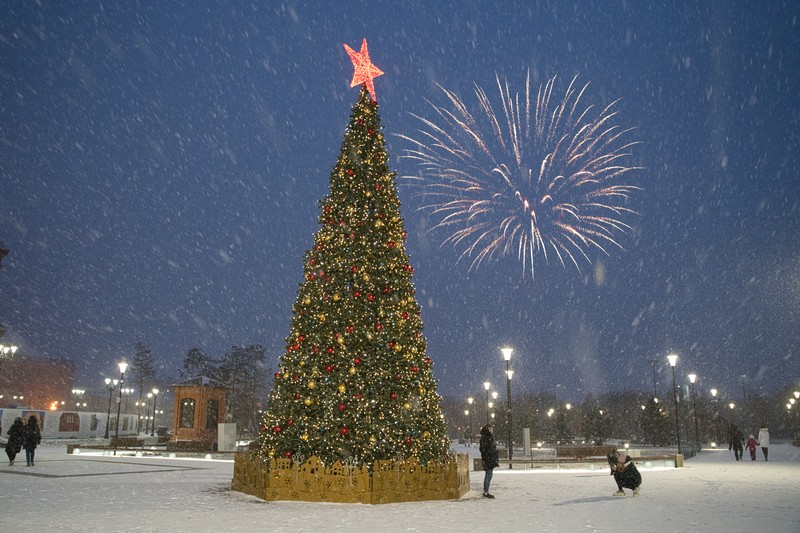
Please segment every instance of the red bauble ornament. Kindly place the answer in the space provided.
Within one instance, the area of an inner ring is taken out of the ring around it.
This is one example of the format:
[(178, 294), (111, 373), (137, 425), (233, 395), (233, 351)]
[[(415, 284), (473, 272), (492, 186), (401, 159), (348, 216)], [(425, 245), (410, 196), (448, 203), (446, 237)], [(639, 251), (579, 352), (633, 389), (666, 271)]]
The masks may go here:
[(350, 334), (354, 332), (354, 327), (352, 325), (348, 325), (346, 329), (347, 333), (351, 333)]
[(425, 363), (429, 365), (433, 362), (432, 361), (429, 357), (426, 357), (424, 360)]
[(343, 403), (341, 403), (337, 406), (339, 411), (342, 412), (346, 409), (346, 405)]
[(295, 393), (294, 395), (294, 399), (296, 400), (299, 400), (301, 397), (299, 393)]
[(267, 429), (268, 428), (264, 425), (261, 425), (259, 428), (260, 432), (265, 432)]
[(340, 430), (340, 434), (344, 436), (348, 435), (349, 433), (349, 429), (346, 427), (342, 427)]
[(315, 274), (312, 273), (308, 275), (308, 279), (309, 281), (313, 281), (315, 278)]
[(384, 287), (383, 291), (385, 294), (389, 294), (391, 291), (390, 287)]
[(394, 248), (396, 245), (393, 241), (389, 241), (387, 244), (388, 247), (390, 248)]
[(398, 373), (395, 377), (395, 380), (399, 382), (400, 381), (402, 380), (402, 374)]
[(407, 312), (403, 312), (401, 315), (401, 317), (405, 320), (407, 320), (409, 316)]
[(378, 184), (377, 184), (374, 186), (375, 190), (379, 190), (378, 191), (382, 189), (382, 185)]
[(326, 367), (326, 371), (329, 373), (332, 372), (334, 367), (331, 365), (327, 365)]
[(411, 437), (407, 437), (405, 441), (405, 443), (407, 446), (411, 446), (413, 443), (414, 442), (412, 438)]
[(397, 399), (398, 396), (397, 393), (393, 392), (390, 395), (391, 399)]
[(420, 367), (414, 366), (410, 369), (415, 373), (418, 372), (419, 368)]
[(282, 455), (287, 458), (291, 458), (292, 454), (292, 452), (291, 451), (287, 451)]
[(362, 361), (359, 357), (355, 357), (353, 361), (356, 366), (360, 365)]
[(280, 379), (281, 375), (281, 373), (279, 372), (275, 372), (274, 377), (276, 379)]
[(358, 299), (360, 296), (360, 292), (358, 291), (354, 291), (353, 293), (353, 297), (356, 299)]
[(373, 301), (375, 297), (374, 296), (372, 293), (369, 293), (367, 297), (369, 301)]
[(335, 353), (334, 352), (334, 348), (331, 346), (330, 346), (326, 348), (326, 352), (329, 354)]
[(350, 270), (352, 274), (353, 273), (357, 273), (358, 271), (358, 267), (356, 266), (352, 266)]
[(312, 353), (315, 353), (315, 355), (318, 351), (318, 346), (314, 345), (312, 347)]
[(346, 171), (347, 175), (352, 176), (354, 175), (354, 170), (352, 169), (347, 169)]
[(273, 431), (276, 433), (280, 433), (282, 431), (281, 427), (276, 425), (275, 427), (274, 425)]
[(383, 325), (381, 323), (377, 323), (375, 326), (375, 329), (379, 331), (383, 329)]
[(356, 393), (354, 396), (355, 399), (360, 399), (362, 398), (362, 394), (360, 393)]
[(292, 426), (294, 424), (294, 420), (292, 419), (288, 419), (287, 421), (287, 425), (290, 426)]

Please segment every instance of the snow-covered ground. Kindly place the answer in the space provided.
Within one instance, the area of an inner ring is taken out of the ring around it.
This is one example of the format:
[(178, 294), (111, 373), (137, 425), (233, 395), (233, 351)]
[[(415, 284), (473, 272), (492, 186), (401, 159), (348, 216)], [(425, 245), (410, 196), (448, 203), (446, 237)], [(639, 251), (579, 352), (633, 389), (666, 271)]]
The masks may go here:
[(36, 467), (26, 468), (23, 454), (14, 466), (0, 465), (0, 531), (170, 531), (174, 532), (241, 531), (316, 532), (320, 531), (379, 532), (437, 531), (554, 532), (595, 531), (800, 532), (800, 449), (784, 444), (770, 447), (770, 463), (763, 460), (736, 462), (727, 450), (704, 450), (698, 457), (688, 460), (684, 468), (641, 468), (643, 483), (641, 497), (612, 498), (616, 486), (606, 470), (496, 470), (492, 485), (495, 501), (479, 497), (483, 472), (471, 472), (472, 491), (460, 500), (380, 505), (267, 502), (229, 490), (233, 466), (232, 461), (193, 459), (139, 458), (128, 455), (106, 456), (95, 454), (66, 455), (66, 445), (45, 445), (37, 450)]

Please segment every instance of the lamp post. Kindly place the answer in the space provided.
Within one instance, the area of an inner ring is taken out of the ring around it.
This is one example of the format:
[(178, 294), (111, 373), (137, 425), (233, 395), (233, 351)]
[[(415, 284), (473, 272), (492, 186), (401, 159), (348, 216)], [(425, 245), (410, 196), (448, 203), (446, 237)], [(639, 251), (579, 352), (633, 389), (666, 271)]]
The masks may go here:
[(490, 422), (489, 417), (490, 419), (489, 409), (490, 411), (489, 402), (490, 402), (489, 397), (489, 391), (491, 387), (491, 385), (489, 381), (485, 381), (483, 385), (486, 391), (486, 407), (487, 405), (486, 414), (486, 424), (487, 426)]
[(109, 430), (110, 418), (111, 406), (112, 394), (118, 384), (118, 380), (109, 378), (105, 378), (104, 382), (109, 392), (108, 408), (107, 415), (107, 419), (105, 433), (104, 438), (107, 439), (109, 438)]
[(469, 423), (469, 431), (468, 444), (471, 448), (471, 441), (473, 433), (472, 432), (472, 412), (473, 412), (472, 408), (471, 408), (474, 401), (474, 397), (468, 397), (467, 401), (470, 408), (468, 411)]
[(673, 387), (673, 394), (675, 414), (676, 435), (678, 454), (682, 454), (679, 426), (678, 407), (677, 391), (675, 377), (675, 369), (678, 358), (678, 354), (671, 354), (667, 356), (672, 371)]
[(718, 409), (717, 398), (718, 390), (715, 388), (711, 388), (710, 392), (712, 396), (712, 401), (714, 405), (714, 438), (715, 444), (718, 440), (717, 430), (718, 422)]
[(145, 408), (145, 432), (144, 430), (145, 435), (147, 434), (149, 426), (150, 421), (149, 418), (150, 406), (150, 402), (153, 396), (152, 392), (151, 392), (147, 394), (147, 402)]
[(506, 366), (507, 384), (507, 442), (509, 465), (509, 469), (513, 469), (512, 457), (513, 453), (512, 430), (511, 396), (511, 380), (513, 372), (510, 368), (510, 361), (513, 350), (512, 348), (507, 347), (501, 349)]
[(114, 452), (116, 452), (116, 443), (119, 437), (120, 422), (120, 418), (122, 401), (122, 395), (123, 389), (121, 385), (123, 384), (125, 371), (127, 371), (128, 363), (123, 361), (117, 364), (121, 375), (119, 382), (120, 386), (119, 393), (117, 400), (117, 407), (118, 405), (117, 413), (115, 437), (115, 448)]
[(153, 420), (151, 426), (151, 436), (155, 436), (155, 420), (156, 412), (157, 396), (159, 393), (159, 389), (155, 388), (152, 389), (153, 397)]
[(692, 402), (692, 410), (694, 419), (695, 431), (695, 436), (697, 448), (699, 453), (701, 447), (700, 444), (698, 422), (696, 408), (695, 389), (694, 385), (698, 376), (694, 373), (690, 373), (688, 377), (690, 381), (691, 392)]

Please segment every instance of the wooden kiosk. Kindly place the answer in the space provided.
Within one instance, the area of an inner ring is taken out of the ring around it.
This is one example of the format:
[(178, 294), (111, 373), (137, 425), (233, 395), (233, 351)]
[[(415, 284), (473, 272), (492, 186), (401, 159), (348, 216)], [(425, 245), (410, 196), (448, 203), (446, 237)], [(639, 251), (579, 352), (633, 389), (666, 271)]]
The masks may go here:
[(229, 387), (220, 382), (204, 376), (199, 376), (172, 386), (174, 394), (174, 405), (172, 426), (173, 434), (167, 446), (168, 449), (211, 451), (216, 449), (218, 424), (225, 422), (225, 417), (227, 410), (227, 398)]

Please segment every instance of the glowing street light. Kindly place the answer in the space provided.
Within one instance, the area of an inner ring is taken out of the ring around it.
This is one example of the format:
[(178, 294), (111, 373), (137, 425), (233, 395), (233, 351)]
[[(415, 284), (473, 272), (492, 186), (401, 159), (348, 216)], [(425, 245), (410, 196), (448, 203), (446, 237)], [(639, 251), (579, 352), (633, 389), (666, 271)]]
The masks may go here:
[(486, 391), (486, 403), (487, 407), (486, 414), (486, 425), (490, 424), (489, 417), (490, 417), (489, 412), (490, 408), (489, 403), (490, 402), (489, 397), (491, 385), (489, 381), (485, 381), (483, 385)]
[(104, 438), (107, 439), (109, 438), (109, 430), (110, 418), (111, 406), (112, 394), (116, 387), (119, 381), (115, 379), (105, 378), (104, 382), (109, 392), (107, 419), (105, 433)]
[(679, 428), (678, 407), (677, 390), (675, 378), (675, 369), (678, 358), (678, 354), (671, 354), (667, 356), (672, 371), (673, 385), (673, 391), (675, 415), (675, 424), (678, 454), (682, 454)]
[(691, 386), (692, 408), (693, 415), (695, 427), (695, 435), (697, 448), (698, 452), (700, 449), (700, 445), (698, 423), (696, 407), (695, 394), (695, 387), (694, 387), (697, 377), (696, 373), (690, 373), (688, 376)]
[(155, 436), (155, 421), (156, 411), (157, 397), (159, 393), (159, 389), (155, 388), (152, 389), (153, 397), (153, 420), (151, 428), (151, 436)]
[(470, 407), (470, 409), (466, 411), (467, 416), (468, 414), (469, 420), (469, 431), (468, 444), (471, 448), (471, 441), (473, 433), (472, 432), (472, 411), (471, 407), (474, 401), (474, 397), (468, 397), (467, 400), (468, 404)]
[(124, 380), (124, 374), (128, 367), (128, 363), (124, 361), (118, 363), (118, 367), (121, 375), (120, 377), (119, 384), (120, 384), (119, 395), (117, 399), (118, 408), (117, 413), (117, 419), (115, 437), (114, 455), (116, 455), (116, 448), (119, 437), (120, 421), (121, 408), (122, 400), (122, 394), (123, 390), (121, 386)]
[(506, 365), (507, 385), (507, 444), (509, 464), (509, 469), (513, 469), (512, 457), (513, 453), (512, 432), (511, 396), (511, 381), (513, 372), (510, 368), (510, 361), (513, 349), (508, 347), (500, 348)]

